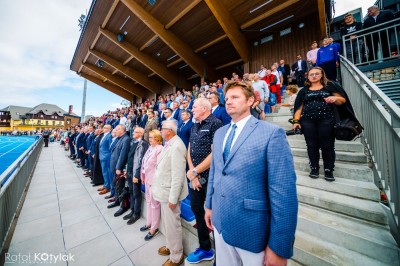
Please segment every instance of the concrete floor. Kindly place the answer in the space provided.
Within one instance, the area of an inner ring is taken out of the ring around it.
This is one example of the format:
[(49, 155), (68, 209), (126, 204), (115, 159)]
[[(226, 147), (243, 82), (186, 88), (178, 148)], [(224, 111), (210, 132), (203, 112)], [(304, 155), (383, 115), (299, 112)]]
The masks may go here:
[(70, 254), (74, 257), (66, 262), (60, 260), (59, 256), (57, 263), (51, 263), (57, 265), (121, 265), (125, 266), (134, 265), (162, 265), (167, 258), (158, 255), (157, 249), (165, 244), (165, 237), (159, 233), (155, 238), (148, 242), (143, 240), (146, 233), (140, 232), (139, 228), (146, 223), (143, 218), (132, 225), (127, 225), (122, 216), (115, 218), (113, 215), (118, 208), (107, 209), (108, 201), (98, 194), (97, 189), (90, 184), (90, 178), (84, 177), (82, 169), (76, 167), (58, 143), (51, 143), (48, 148), (44, 148), (39, 159), (10, 245), (8, 260), (6, 256), (6, 264), (20, 265), (30, 265), (50, 263), (51, 255), (56, 256), (60, 254), (66, 256)]

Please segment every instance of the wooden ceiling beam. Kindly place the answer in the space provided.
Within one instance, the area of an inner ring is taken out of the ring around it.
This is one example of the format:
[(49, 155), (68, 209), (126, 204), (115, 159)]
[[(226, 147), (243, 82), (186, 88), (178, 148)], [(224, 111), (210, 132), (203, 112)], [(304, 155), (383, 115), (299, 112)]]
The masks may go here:
[(130, 81), (115, 75), (114, 76), (110, 73), (105, 70), (93, 65), (86, 63), (82, 63), (84, 67), (107, 79), (111, 82), (118, 86), (135, 95), (142, 98), (144, 95), (144, 91), (135, 85), (134, 83)]
[(179, 63), (180, 62), (184, 61), (182, 60), (184, 59), (180, 58), (172, 62), (167, 65), (167, 68), (169, 68)]
[(140, 52), (139, 49), (126, 41), (120, 42), (116, 39), (116, 34), (115, 34), (108, 30), (99, 28), (99, 31), (106, 37), (116, 45), (135, 58), (144, 65), (151, 70), (156, 73), (170, 85), (175, 86), (187, 88), (191, 88), (191, 84), (184, 79), (186, 78), (181, 77), (172, 71), (168, 69), (165, 65), (161, 64), (160, 62), (144, 52)]
[(216, 70), (222, 69), (229, 66), (237, 64), (243, 61), (242, 59), (238, 59), (238, 60), (233, 61), (220, 66), (216, 67)]
[(212, 80), (216, 80), (217, 76), (213, 68), (209, 67), (203, 59), (199, 56), (184, 42), (180, 39), (173, 33), (165, 29), (163, 25), (157, 20), (134, 0), (121, 0), (131, 11), (133, 13), (157, 35), (177, 54), (198, 74), (204, 77), (205, 76)]
[(139, 51), (142, 51), (146, 48), (159, 37), (156, 35), (153, 36), (153, 37), (148, 40), (145, 44), (140, 47)]
[(249, 50), (248, 43), (246, 38), (240, 30), (239, 27), (233, 17), (228, 10), (220, 0), (205, 0), (207, 5), (228, 37), (238, 53), (244, 62), (247, 63), (249, 59)]
[(318, 0), (318, 11), (319, 15), (320, 31), (320, 37), (321, 39), (326, 37), (327, 35), (327, 25), (326, 20), (325, 5), (325, 1), (323, 0)]
[(86, 79), (99, 86), (104, 88), (113, 93), (127, 100), (132, 101), (134, 95), (121, 88), (111, 83), (105, 82), (97, 78), (87, 74), (81, 73), (80, 76)]
[(157, 74), (153, 72), (154, 73), (149, 74), (148, 77), (151, 77)]
[(281, 5), (277, 6), (262, 14), (252, 19), (251, 20), (240, 25), (240, 29), (242, 29), (242, 30), (251, 26), (259, 22), (264, 19), (273, 15), (283, 10), (296, 3), (300, 1), (301, 0), (286, 0), (288, 1), (283, 1), (283, 3)]
[(192, 0), (192, 2), (185, 8), (175, 17), (167, 24), (165, 25), (165, 29), (169, 29), (170, 28), (178, 21), (184, 16), (192, 10), (195, 6), (199, 4), (202, 0)]
[(220, 36), (206, 44), (200, 47), (195, 50), (195, 53), (198, 53), (219, 42), (223, 40), (228, 37), (225, 33), (224, 35)]
[(148, 79), (147, 76), (133, 69), (123, 65), (122, 63), (113, 58), (98, 51), (94, 50), (90, 50), (89, 52), (91, 53), (95, 56), (102, 60), (114, 68), (137, 82), (150, 91), (154, 93), (158, 93), (159, 91), (159, 84), (153, 80)]
[[(109, 20), (114, 12), (116, 8), (118, 3), (119, 3), (119, 0), (114, 0), (114, 2), (111, 7), (108, 13), (107, 14), (107, 15), (101, 26), (102, 28), (106, 28), (105, 27), (107, 24)], [(93, 47), (90, 48), (93, 49)]]

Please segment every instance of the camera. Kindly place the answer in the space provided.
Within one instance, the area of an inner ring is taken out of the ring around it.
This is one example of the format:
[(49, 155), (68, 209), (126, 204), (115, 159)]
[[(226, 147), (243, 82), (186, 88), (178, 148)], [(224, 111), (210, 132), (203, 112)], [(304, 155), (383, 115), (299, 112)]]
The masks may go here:
[(296, 135), (302, 135), (302, 132), (300, 126), (296, 126), (294, 130), (287, 130), (286, 133), (287, 136)]

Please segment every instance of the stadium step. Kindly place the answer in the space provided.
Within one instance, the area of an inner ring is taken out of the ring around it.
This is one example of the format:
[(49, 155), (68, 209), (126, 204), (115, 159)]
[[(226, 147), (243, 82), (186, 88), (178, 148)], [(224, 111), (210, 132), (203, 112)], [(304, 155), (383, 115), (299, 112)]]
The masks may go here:
[[(386, 214), (380, 203), (380, 191), (375, 184), (372, 170), (368, 167), (367, 158), (364, 152), (364, 146), (360, 138), (353, 141), (335, 141), (336, 158), (334, 175), (336, 180), (332, 182), (325, 182), (322, 155), (320, 161), (320, 178), (314, 180), (308, 176), (310, 170), (304, 135), (294, 135), (286, 137), (293, 153), (297, 179), (297, 191), (299, 203), (298, 222), (294, 247), (294, 255), (291, 262), (301, 265), (400, 265), (400, 250), (390, 232)], [(279, 126), (286, 130), (292, 129), (292, 125), (287, 121), (291, 116), (286, 113), (281, 113), (281, 108), (277, 113), (267, 115), (266, 121)]]

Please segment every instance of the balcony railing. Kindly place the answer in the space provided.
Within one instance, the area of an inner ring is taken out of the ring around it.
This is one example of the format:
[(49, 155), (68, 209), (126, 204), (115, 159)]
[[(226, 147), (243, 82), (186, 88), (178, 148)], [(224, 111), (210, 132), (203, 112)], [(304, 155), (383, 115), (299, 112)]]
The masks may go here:
[(346, 58), (356, 66), (364, 65), (392, 59), (400, 58), (400, 18), (374, 26), (370, 28), (361, 30), (353, 33), (342, 36), (343, 53)]

